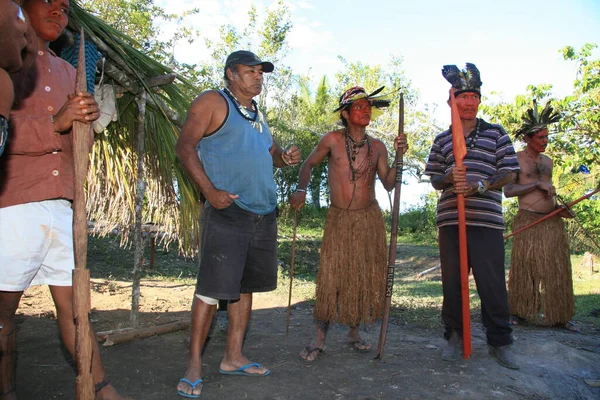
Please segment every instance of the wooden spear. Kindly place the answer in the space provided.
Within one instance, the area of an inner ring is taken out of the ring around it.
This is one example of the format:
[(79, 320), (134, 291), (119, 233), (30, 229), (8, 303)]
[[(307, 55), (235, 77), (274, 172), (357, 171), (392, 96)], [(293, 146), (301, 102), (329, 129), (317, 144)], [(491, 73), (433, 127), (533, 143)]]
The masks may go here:
[[(469, 274), (468, 267), (467, 237), (466, 230), (466, 223), (465, 200), (464, 194), (457, 194), (458, 227), (459, 241), (460, 274), (461, 288), (463, 339), (463, 358), (468, 359), (471, 353), (470, 311), (468, 278)], [(452, 135), (452, 145), (454, 158), (456, 167), (462, 167), (464, 159), (466, 155), (466, 145), (461, 121), (456, 104), (455, 90), (451, 89), (450, 99), (451, 103)]]
[(285, 334), (287, 339), (288, 334), (291, 312), (292, 286), (294, 274), (295, 254), (296, 250), (297, 224), (298, 210), (295, 210), (294, 216), (293, 227), (293, 234), (292, 251), (290, 265), (290, 272), (289, 295), (287, 311), (286, 320), (286, 329)]
[[(403, 163), (403, 156), (398, 149), (395, 155), (395, 162), (396, 170), (392, 216), (392, 225), (391, 229), (389, 250), (388, 257), (388, 263), (385, 298), (385, 306), (377, 349), (377, 354), (375, 358), (381, 361), (386, 340), (390, 311), (393, 288), (395, 268), (397, 236), (400, 198), (401, 190)], [(403, 93), (401, 93), (399, 103), (399, 117), (398, 134), (404, 134), (404, 102)]]
[[(73, 309), (76, 333), (75, 338), (75, 352), (78, 375), (76, 379), (76, 400), (93, 400), (95, 395), (92, 374), (92, 350), (91, 331), (88, 316), (91, 307), (90, 300), (90, 274), (86, 266), (88, 241), (85, 190), (84, 191), (89, 162), (89, 156), (91, 140), (90, 125), (79, 121), (73, 121), (72, 133), (74, 166), (73, 231), (75, 267), (73, 274)], [(75, 94), (87, 91), (86, 67), (85, 63), (84, 32), (81, 28)]]

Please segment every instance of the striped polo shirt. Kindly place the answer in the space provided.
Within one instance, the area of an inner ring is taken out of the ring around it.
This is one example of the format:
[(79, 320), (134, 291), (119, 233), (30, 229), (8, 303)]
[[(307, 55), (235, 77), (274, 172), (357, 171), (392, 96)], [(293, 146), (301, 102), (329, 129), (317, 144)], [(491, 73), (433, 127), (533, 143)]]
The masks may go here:
[[(511, 141), (508, 135), (500, 125), (490, 124), (478, 118), (476, 129), (470, 133), (466, 139), (467, 153), (463, 162), (467, 169), (467, 180), (486, 180), (496, 173), (502, 171), (519, 171), (519, 164)], [(477, 226), (495, 229), (504, 229), (504, 222), (502, 212), (502, 193), (501, 189), (487, 191), (482, 194), (476, 193), (465, 198), (466, 222), (468, 226)], [(424, 174), (430, 176), (446, 174), (455, 164), (452, 148), (452, 136), (451, 127), (435, 137), (428, 159)], [(436, 223), (438, 227), (458, 224), (458, 220), (456, 196), (452, 191), (452, 186), (444, 189), (438, 202)]]

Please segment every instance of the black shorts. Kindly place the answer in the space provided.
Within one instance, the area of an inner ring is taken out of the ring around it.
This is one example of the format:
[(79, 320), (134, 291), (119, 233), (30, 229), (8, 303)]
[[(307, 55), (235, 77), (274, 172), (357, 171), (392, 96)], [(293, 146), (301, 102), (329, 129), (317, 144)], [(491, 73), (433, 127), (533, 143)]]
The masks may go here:
[(243, 209), (234, 204), (222, 210), (207, 206), (202, 215), (200, 221), (202, 225), (201, 256), (196, 289), (196, 294), (222, 300), (238, 300), (241, 293), (267, 292), (277, 288), (277, 224), (275, 211), (267, 215), (258, 215)]

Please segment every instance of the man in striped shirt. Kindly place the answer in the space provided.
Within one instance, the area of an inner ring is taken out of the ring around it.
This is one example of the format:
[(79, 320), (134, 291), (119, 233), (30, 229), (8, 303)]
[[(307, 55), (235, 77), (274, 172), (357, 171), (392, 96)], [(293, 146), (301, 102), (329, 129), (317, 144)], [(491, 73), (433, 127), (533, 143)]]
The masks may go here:
[[(519, 166), (510, 138), (501, 126), (492, 124), (476, 117), (481, 98), (479, 72), (473, 64), (467, 64), (467, 72), (460, 72), (466, 78), (453, 83), (457, 107), (465, 137), (467, 149), (463, 167), (456, 167), (452, 150), (452, 127), (438, 135), (434, 140), (428, 159), (425, 174), (430, 176), (432, 185), (437, 190), (442, 190), (437, 209), (437, 224), (439, 231), (439, 245), (444, 299), (442, 310), (442, 319), (445, 326), (445, 337), (449, 343), (442, 353), (442, 359), (452, 361), (460, 358), (462, 347), (462, 321), (460, 268), (458, 237), (457, 193), (465, 194), (465, 202), (469, 268), (472, 269), (481, 301), (482, 321), (486, 329), (490, 354), (497, 358), (498, 362), (508, 368), (519, 369), (510, 347), (512, 342), (504, 267), (504, 242), (503, 238), (504, 222), (502, 212), (502, 187), (513, 181)], [(474, 73), (477, 79), (471, 79)]]

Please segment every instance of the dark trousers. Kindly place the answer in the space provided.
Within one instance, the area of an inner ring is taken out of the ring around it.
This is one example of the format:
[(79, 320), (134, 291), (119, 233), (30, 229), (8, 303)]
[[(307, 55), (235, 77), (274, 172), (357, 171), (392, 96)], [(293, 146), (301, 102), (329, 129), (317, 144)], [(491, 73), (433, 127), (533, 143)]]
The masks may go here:
[[(509, 322), (509, 313), (504, 266), (504, 243), (502, 230), (479, 227), (467, 226), (468, 267), (473, 273), (481, 303), (482, 321), (487, 333), (487, 340), (490, 345), (498, 347), (512, 343), (511, 330)], [(462, 309), (458, 229), (458, 226), (447, 226), (439, 228), (439, 243), (443, 290), (442, 320), (446, 327), (445, 338), (449, 339), (453, 330), (462, 335)]]

